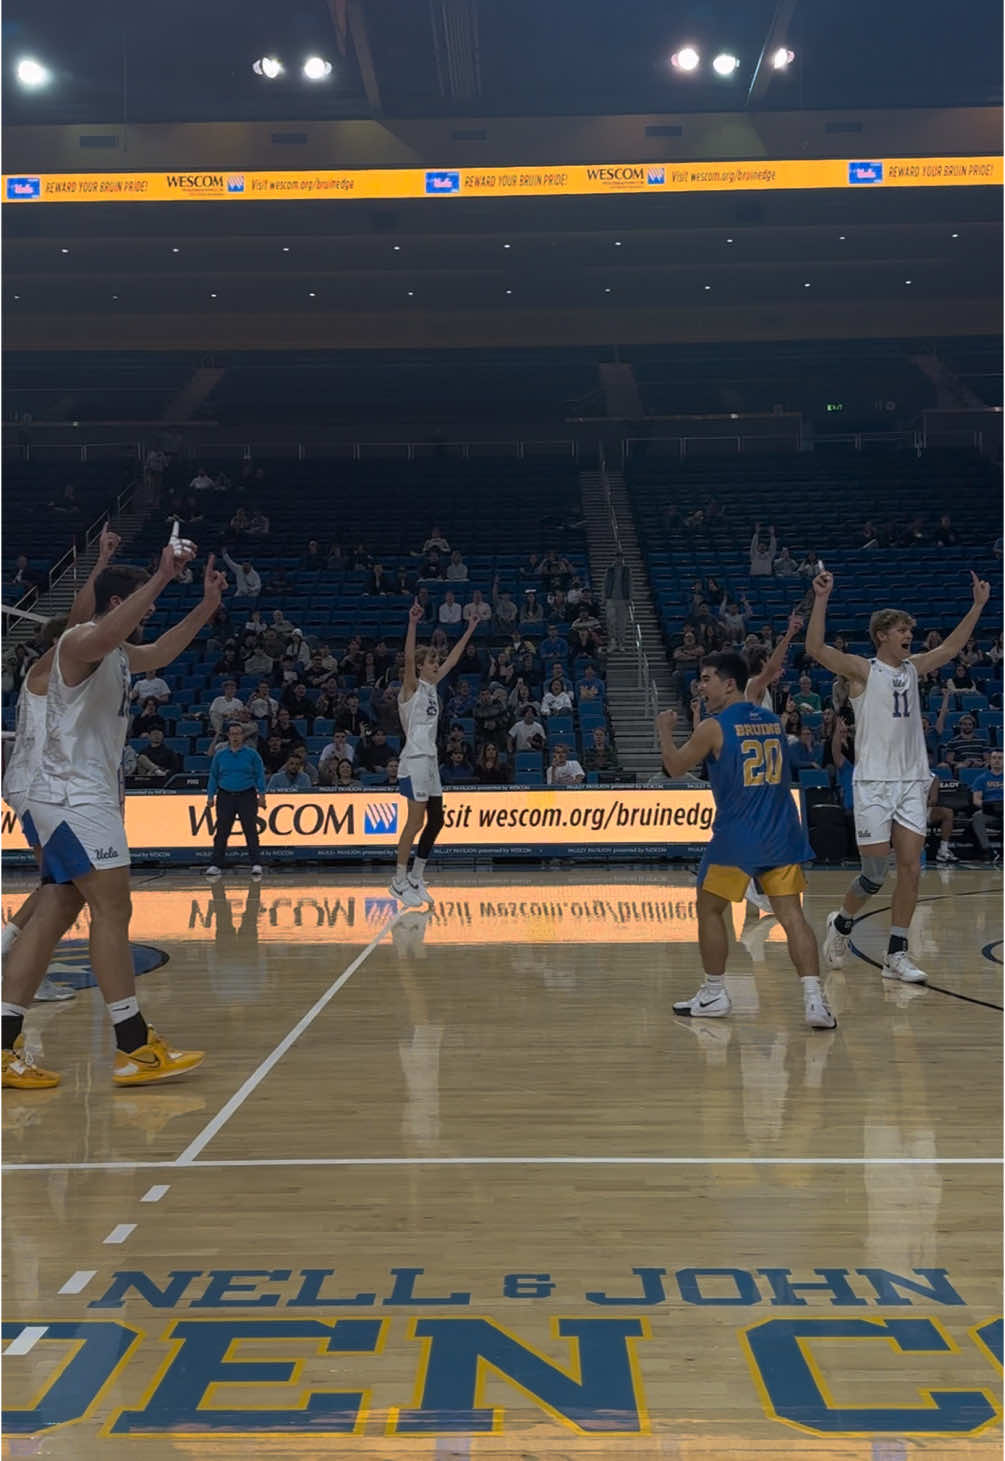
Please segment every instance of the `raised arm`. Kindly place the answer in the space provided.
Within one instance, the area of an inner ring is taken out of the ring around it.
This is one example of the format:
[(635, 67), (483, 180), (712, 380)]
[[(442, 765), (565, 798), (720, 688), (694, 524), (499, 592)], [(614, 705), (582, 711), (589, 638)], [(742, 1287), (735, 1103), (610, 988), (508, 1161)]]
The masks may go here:
[(405, 661), (403, 688), (406, 699), (414, 694), (417, 687), (417, 676), (415, 655), (417, 626), (424, 616), (423, 606), (416, 600), (410, 608), (408, 625), (404, 649)]
[(975, 629), (981, 614), (990, 597), (990, 583), (980, 580), (977, 574), (971, 571), (971, 583), (973, 595), (973, 606), (952, 632), (934, 649), (911, 657), (920, 677), (952, 661), (965, 647)]
[(813, 580), (814, 603), (806, 635), (805, 647), (808, 654), (819, 663), (836, 673), (844, 676), (849, 680), (851, 693), (858, 694), (857, 686), (864, 686), (869, 674), (869, 663), (862, 657), (843, 653), (826, 644), (824, 638), (827, 605), (834, 585), (833, 575), (824, 571)]
[(674, 732), (678, 719), (676, 711), (668, 710), (660, 714), (657, 721), (663, 767), (669, 777), (678, 777), (700, 765), (711, 755), (715, 755), (721, 750), (723, 742), (721, 727), (716, 719), (710, 718), (697, 725), (688, 741), (678, 748), (674, 740)]
[(70, 685), (80, 684), (103, 658), (124, 643), (150, 610), (165, 587), (173, 580), (178, 569), (191, 557), (191, 552), (177, 557), (171, 544), (164, 548), (158, 568), (148, 581), (136, 589), (96, 622), (78, 626), (64, 635), (60, 647), (62, 673)]
[(99, 552), (91, 573), (74, 598), (67, 621), (67, 629), (92, 619), (95, 607), (95, 582), (99, 574), (107, 567), (121, 543), (121, 538), (106, 524), (101, 530), (99, 541)]
[(208, 557), (204, 578), (204, 593), (202, 601), (184, 618), (149, 645), (127, 645), (127, 651), (131, 670), (147, 672), (163, 668), (171, 663), (185, 650), (201, 629), (213, 616), (219, 607), (226, 584), (226, 576), (215, 568), (214, 555)]
[(937, 737), (941, 740), (945, 727), (945, 721), (949, 706), (950, 700), (950, 691), (944, 688), (942, 700), (938, 716), (935, 725), (935, 730)]
[(758, 701), (777, 675), (783, 669), (790, 644), (803, 627), (803, 619), (793, 611), (789, 618), (787, 630), (758, 674), (748, 680), (745, 692), (747, 700)]
[(449, 674), (459, 661), (465, 648), (478, 626), (479, 621), (476, 616), (472, 615), (465, 630), (439, 668), (436, 676), (437, 682)]

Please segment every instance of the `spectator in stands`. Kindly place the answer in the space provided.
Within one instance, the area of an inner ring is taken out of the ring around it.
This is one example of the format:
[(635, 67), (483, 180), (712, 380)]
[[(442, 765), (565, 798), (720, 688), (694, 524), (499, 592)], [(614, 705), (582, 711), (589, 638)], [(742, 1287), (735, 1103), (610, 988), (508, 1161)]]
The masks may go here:
[(569, 649), (567, 640), (559, 634), (557, 625), (552, 623), (548, 625), (546, 637), (542, 640), (539, 646), (539, 653), (542, 661), (557, 660), (564, 662), (568, 658)]
[(963, 692), (970, 693), (975, 692), (976, 686), (969, 668), (962, 659), (954, 667), (951, 677), (945, 687), (955, 693)]
[(455, 785), (471, 783), (475, 778), (473, 768), (467, 758), (463, 749), (458, 748), (450, 750), (446, 761), (440, 767), (440, 775), (443, 785)]
[(247, 535), (262, 538), (268, 537), (270, 533), (270, 518), (258, 507), (252, 514), (247, 530)]
[(553, 548), (548, 550), (544, 558), (539, 565), (539, 573), (543, 588), (552, 591), (560, 589), (567, 590), (571, 583), (573, 572), (571, 563), (563, 556)]
[(189, 486), (192, 491), (197, 492), (203, 492), (213, 490), (215, 485), (213, 478), (208, 474), (203, 466), (199, 466), (194, 477), (191, 480)]
[(422, 553), (426, 554), (434, 550), (442, 554), (450, 554), (450, 545), (439, 525), (434, 525), (429, 536), (423, 544)]
[(281, 737), (270, 734), (267, 739), (265, 749), (261, 753), (266, 773), (273, 774), (284, 765), (289, 753), (282, 743)]
[(685, 697), (687, 686), (703, 656), (703, 652), (692, 629), (685, 629), (682, 636), (682, 643), (672, 652), (675, 671), (674, 680), (674, 690), (682, 701)]
[(951, 522), (950, 514), (942, 514), (935, 535), (936, 544), (940, 547), (955, 547), (959, 545), (959, 536)]
[(509, 778), (506, 767), (501, 763), (497, 746), (492, 741), (486, 741), (482, 746), (474, 768), (474, 780), (483, 785), (504, 785), (508, 783)]
[(787, 547), (783, 547), (774, 561), (773, 570), (774, 576), (782, 578), (790, 578), (798, 575), (798, 566)]
[(986, 761), (986, 770), (971, 782), (971, 793), (974, 812), (970, 819), (970, 825), (983, 858), (996, 864), (1000, 863), (1000, 854), (993, 852), (988, 831), (988, 822), (995, 824), (1000, 838), (1002, 833), (1003, 819), (1003, 754), (1001, 750), (988, 750)]
[(454, 550), (447, 567), (445, 577), (450, 581), (468, 581), (468, 569), (459, 550)]
[(981, 664), (985, 658), (977, 643), (975, 638), (971, 636), (958, 658), (960, 660), (968, 666), (972, 666)]
[(160, 704), (152, 697), (148, 697), (143, 703), (139, 712), (134, 716), (129, 733), (130, 739), (144, 738), (149, 737), (152, 730), (157, 729), (163, 733), (166, 728), (166, 723), (160, 713)]
[(473, 713), (476, 730), (476, 737), (479, 744), (491, 740), (500, 750), (505, 743), (508, 708), (505, 693), (501, 690), (485, 686), (480, 689)]
[(447, 590), (438, 611), (438, 622), (441, 626), (456, 625), (460, 623), (462, 615), (461, 605), (457, 602), (453, 590)]
[(566, 593), (566, 603), (571, 609), (576, 610), (582, 600), (584, 593), (584, 588), (581, 580), (578, 576), (574, 576), (571, 584)]
[(146, 674), (134, 683), (129, 697), (142, 703), (152, 698), (160, 705), (167, 704), (171, 697), (169, 687), (164, 679), (158, 675)]
[(255, 636), (256, 638), (266, 632), (268, 627), (260, 609), (255, 608), (245, 622), (244, 627), (244, 632)]
[(293, 791), (309, 791), (311, 787), (310, 779), (302, 768), (303, 757), (294, 749), (289, 755), (282, 768), (271, 776), (266, 784), (266, 791), (288, 792)]
[(236, 640), (228, 639), (220, 657), (213, 666), (214, 675), (227, 677), (231, 676), (236, 677), (245, 672), (238, 646)]
[(424, 624), (432, 623), (434, 619), (434, 606), (430, 596), (428, 588), (424, 586), (420, 586), (416, 593), (415, 602), (420, 605), (423, 611), (423, 618), (420, 622)]
[(537, 591), (533, 587), (529, 587), (526, 591), (520, 609), (520, 626), (529, 626), (542, 623), (544, 617), (543, 608), (538, 599)]
[(243, 507), (238, 507), (236, 511), (230, 520), (229, 527), (231, 533), (238, 537), (245, 535), (250, 522), (248, 515)]
[(591, 742), (584, 754), (586, 771), (610, 776), (619, 774), (620, 770), (613, 750), (609, 744), (605, 727), (595, 726), (592, 732)]
[(799, 741), (802, 730), (802, 720), (800, 714), (790, 696), (781, 715), (783, 727), (787, 737), (790, 749)]
[(492, 589), (495, 627), (502, 633), (508, 633), (518, 625), (519, 610), (509, 590), (499, 591), (499, 578), (496, 574)]
[(223, 550), (223, 560), (234, 574), (235, 588), (235, 598), (244, 598), (257, 599), (262, 589), (262, 579), (249, 560), (240, 565), (230, 557), (228, 550)]
[(243, 702), (237, 697), (237, 681), (233, 678), (226, 678), (222, 685), (222, 693), (211, 702), (209, 709), (209, 718), (215, 732), (219, 732), (225, 723), (232, 719), (236, 713), (244, 708)]
[(371, 724), (369, 717), (361, 708), (358, 695), (354, 692), (350, 692), (346, 697), (345, 703), (336, 716), (336, 727), (345, 731), (350, 735), (358, 737), (364, 733), (364, 727), (369, 728)]
[(488, 669), (488, 674), (490, 681), (501, 685), (507, 693), (513, 688), (518, 674), (513, 654), (511, 649), (508, 645), (497, 651), (495, 655), (491, 657)]
[(623, 650), (626, 644), (628, 615), (628, 607), (632, 597), (630, 571), (625, 563), (623, 551), (619, 548), (612, 563), (606, 571), (603, 586), (603, 597), (605, 602), (608, 634), (609, 641), (615, 650)]
[(776, 538), (774, 526), (770, 527), (770, 538), (766, 543), (761, 536), (761, 525), (758, 521), (755, 526), (750, 546), (750, 576), (770, 576), (776, 552)]
[(916, 515), (907, 526), (900, 537), (900, 546), (906, 547), (925, 546), (927, 539), (922, 515)]
[(508, 735), (510, 752), (522, 752), (536, 748), (534, 744), (535, 738), (542, 746), (545, 739), (545, 729), (537, 719), (533, 704), (527, 704), (520, 719), (511, 726)]
[(802, 770), (821, 770), (820, 759), (820, 752), (816, 742), (812, 728), (808, 726), (802, 726), (798, 738), (794, 744), (790, 743), (789, 750), (790, 764), (793, 772), (797, 773)]
[(335, 778), (332, 784), (332, 789), (336, 792), (347, 792), (362, 789), (362, 784), (354, 775), (352, 762), (347, 759), (343, 759), (337, 763)]
[(719, 619), (725, 630), (730, 642), (738, 644), (742, 641), (746, 633), (747, 618), (751, 617), (753, 611), (745, 594), (739, 601), (724, 594), (719, 610)]
[(178, 754), (164, 743), (164, 733), (162, 729), (152, 728), (149, 733), (149, 744), (138, 755), (135, 775), (140, 780), (162, 780), (180, 771), (182, 767), (182, 759)]
[(475, 701), (469, 682), (465, 676), (455, 682), (452, 692), (447, 702), (447, 715), (452, 721), (472, 715)]
[(1002, 665), (1003, 653), (1003, 637), (1001, 632), (990, 648), (987, 655), (988, 663), (997, 668)]
[(365, 596), (385, 596), (395, 591), (395, 586), (386, 571), (383, 564), (378, 561), (373, 566), (369, 574), (364, 592)]
[(400, 735), (401, 729), (397, 700), (397, 691), (390, 687), (375, 689), (371, 699), (370, 710), (373, 724), (382, 726), (388, 735)]
[(243, 672), (249, 675), (271, 675), (275, 666), (275, 659), (267, 653), (265, 648), (266, 636), (260, 636), (256, 640), (251, 652), (244, 661)]
[(281, 704), (275, 719), (270, 728), (270, 734), (278, 736), (287, 755), (293, 746), (303, 744), (303, 737), (294, 724), (289, 710)]
[(523, 677), (518, 677), (513, 686), (506, 697), (506, 702), (510, 715), (510, 720), (520, 718), (528, 706), (534, 710), (535, 715), (539, 715), (539, 707), (532, 694), (529, 685)]
[(310, 697), (307, 687), (302, 681), (295, 681), (286, 687), (281, 698), (281, 704), (286, 706), (289, 710), (293, 719), (306, 719), (309, 728), (315, 714), (313, 701)]
[(832, 683), (831, 690), (831, 703), (837, 715), (850, 725), (854, 725), (854, 711), (850, 703), (849, 682), (844, 676), (837, 676)]
[[(472, 592), (472, 600), (463, 607), (463, 618), (466, 625), (473, 619), (480, 623), (489, 620), (492, 615), (491, 607), (484, 599), (480, 590), (476, 589)], [(473, 643), (468, 644), (467, 649), (474, 649)]]
[(29, 561), (26, 555), (21, 554), (17, 556), (14, 574), (9, 582), (9, 589), (10, 595), (16, 602), (30, 592), (38, 588), (39, 576), (29, 565)]
[(278, 712), (279, 706), (277, 700), (270, 695), (269, 681), (263, 679), (259, 681), (255, 694), (248, 701), (247, 708), (255, 720), (264, 720), (271, 723)]
[(541, 715), (547, 717), (553, 714), (571, 714), (573, 707), (572, 698), (562, 679), (556, 678), (551, 681), (549, 690), (545, 694), (541, 703)]
[(821, 709), (821, 703), (819, 695), (813, 689), (813, 683), (811, 677), (807, 674), (800, 675), (798, 690), (794, 697), (796, 708), (802, 713), (819, 713)]
[(570, 759), (568, 747), (564, 744), (556, 744), (553, 749), (551, 764), (547, 767), (546, 781), (549, 786), (570, 787), (581, 786), (585, 783), (586, 777), (582, 766), (578, 760)]
[(361, 740), (358, 755), (352, 760), (361, 769), (370, 773), (383, 769), (396, 753), (388, 743), (386, 732), (380, 725), (376, 725), (371, 732)]
[(401, 566), (393, 572), (393, 592), (399, 595), (414, 595), (417, 583), (417, 576), (406, 567)]
[(321, 572), (327, 568), (327, 557), (322, 553), (319, 541), (315, 538), (308, 541), (300, 566), (300, 571), (306, 573)]
[(987, 749), (987, 737), (978, 731), (976, 721), (973, 715), (966, 713), (961, 716), (956, 728), (956, 733), (943, 748), (943, 761), (955, 774), (964, 768), (977, 767), (983, 768)]
[(441, 580), (444, 576), (443, 564), (438, 550), (434, 549), (425, 554), (420, 567), (419, 574), (421, 579)]
[(602, 659), (604, 652), (602, 643), (596, 632), (585, 628), (578, 623), (570, 629), (568, 641), (570, 659), (575, 660), (583, 658), (595, 658)]
[(816, 552), (812, 550), (805, 553), (803, 558), (798, 567), (798, 573), (800, 577), (811, 580), (816, 576), (818, 559)]
[(318, 763), (322, 784), (329, 784), (333, 782), (338, 764), (343, 760), (349, 760), (352, 765), (355, 758), (355, 746), (349, 741), (345, 730), (337, 729), (332, 734), (330, 743), (322, 750)]

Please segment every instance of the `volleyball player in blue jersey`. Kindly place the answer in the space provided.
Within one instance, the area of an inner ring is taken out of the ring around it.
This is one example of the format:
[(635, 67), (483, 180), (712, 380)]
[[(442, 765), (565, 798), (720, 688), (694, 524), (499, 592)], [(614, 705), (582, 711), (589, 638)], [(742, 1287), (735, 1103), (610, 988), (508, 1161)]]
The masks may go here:
[(703, 658), (698, 689), (709, 717), (696, 725), (689, 740), (678, 749), (674, 741), (677, 713), (666, 710), (658, 719), (664, 768), (669, 776), (679, 776), (705, 763), (716, 806), (712, 835), (698, 872), (698, 928), (705, 981), (692, 999), (674, 1003), (674, 1013), (694, 1017), (723, 1017), (732, 1010), (725, 979), (728, 938), (725, 914), (730, 902), (743, 902), (750, 878), (758, 878), (785, 932), (791, 958), (802, 983), (806, 1021), (814, 1029), (831, 1029), (837, 1026), (819, 982), (819, 952), (816, 938), (803, 913), (800, 896), (807, 886), (801, 865), (814, 857), (792, 796), (786, 735), (778, 715), (747, 699), (748, 665), (741, 655), (723, 651)]

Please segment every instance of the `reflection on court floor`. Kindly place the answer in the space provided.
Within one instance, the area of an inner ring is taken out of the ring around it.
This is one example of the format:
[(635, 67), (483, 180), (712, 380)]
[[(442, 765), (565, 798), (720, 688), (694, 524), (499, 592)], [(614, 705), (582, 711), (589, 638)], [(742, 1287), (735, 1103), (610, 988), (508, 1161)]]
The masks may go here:
[[(339, 876), (248, 885), (236, 877), (210, 887), (181, 875), (135, 888), (133, 938), (169, 955), (140, 985), (151, 1020), (211, 1051), (200, 1073), (170, 1088), (122, 1092), (110, 1086), (111, 1042), (97, 990), (31, 1012), (30, 1036), (65, 1082), (51, 1093), (5, 1092), (5, 1454), (92, 1460), (141, 1450), (146, 1457), (548, 1458), (956, 1458), (1000, 1455), (1001, 970), (980, 951), (1001, 938), (1001, 886), (990, 874), (954, 872), (951, 883), (926, 873), (915, 945), (947, 992), (888, 984), (861, 958), (827, 980), (839, 1029), (811, 1033), (775, 921), (735, 910), (728, 1021), (678, 1021), (669, 1004), (694, 985), (698, 968), (693, 880), (677, 875), (443, 881), (433, 912), (394, 917), (384, 888)], [(845, 874), (813, 874), (806, 909), (819, 930)]]

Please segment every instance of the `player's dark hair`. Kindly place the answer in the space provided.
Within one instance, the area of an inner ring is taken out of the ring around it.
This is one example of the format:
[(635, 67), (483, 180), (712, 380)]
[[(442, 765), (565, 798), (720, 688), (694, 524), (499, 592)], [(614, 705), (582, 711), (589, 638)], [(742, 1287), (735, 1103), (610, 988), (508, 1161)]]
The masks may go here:
[(51, 648), (66, 630), (68, 622), (68, 616), (62, 615), (48, 619), (41, 628), (38, 635), (38, 646), (43, 653)]
[(738, 692), (745, 690), (750, 673), (746, 659), (740, 654), (728, 650), (707, 655), (702, 658), (701, 669), (711, 669), (723, 680), (734, 679)]
[(146, 583), (150, 576), (146, 569), (129, 565), (112, 565), (101, 572), (97, 577), (94, 584), (95, 604), (95, 612), (98, 616), (108, 610), (112, 597), (126, 599), (139, 587)]

